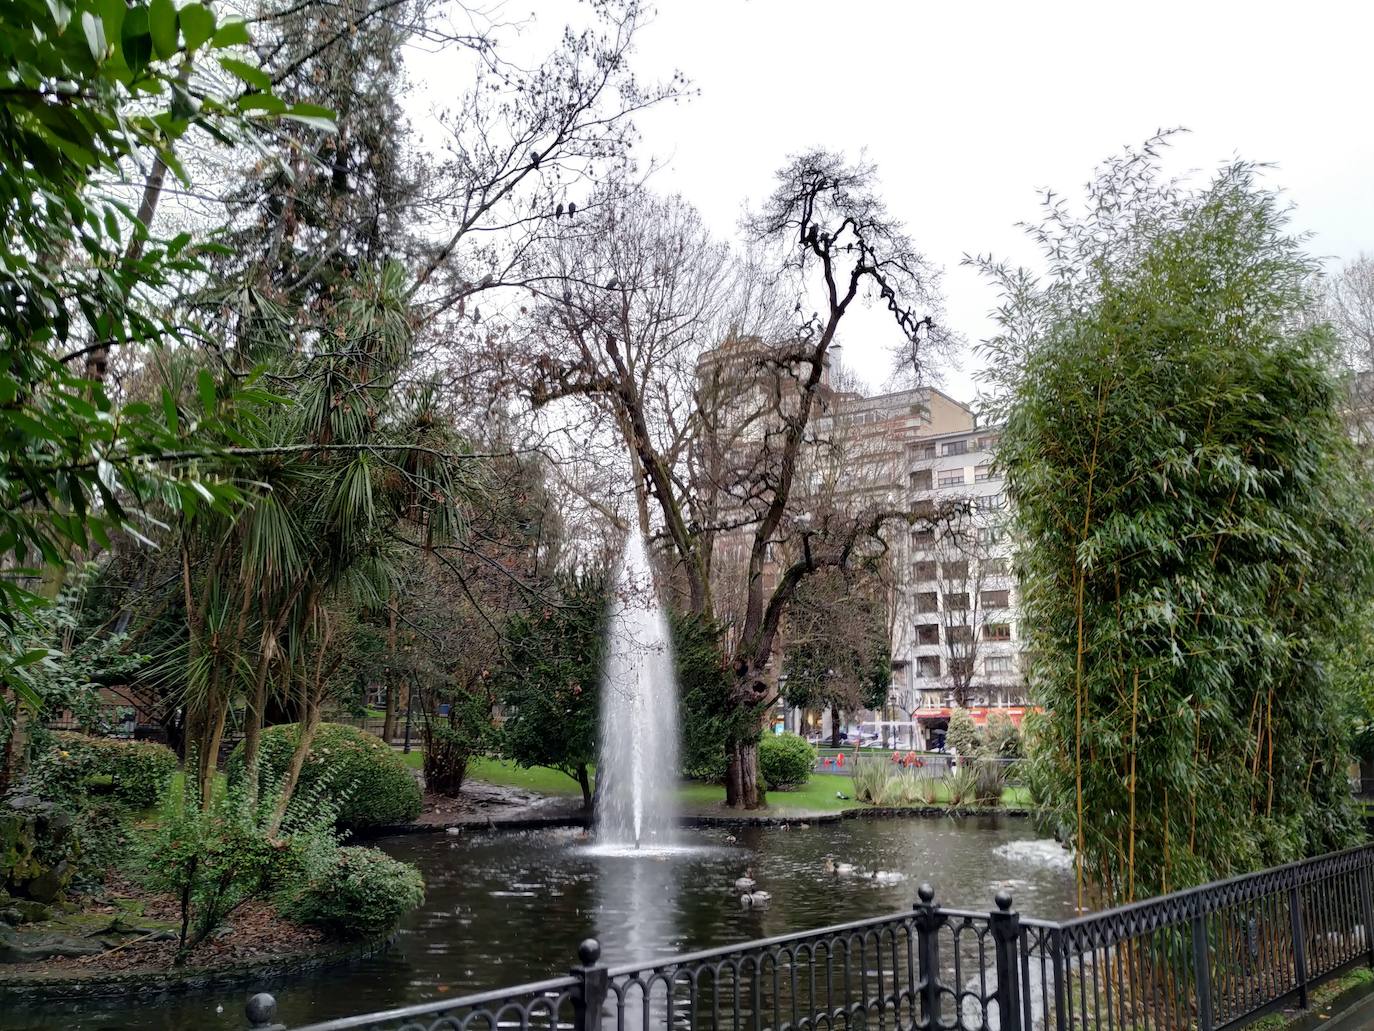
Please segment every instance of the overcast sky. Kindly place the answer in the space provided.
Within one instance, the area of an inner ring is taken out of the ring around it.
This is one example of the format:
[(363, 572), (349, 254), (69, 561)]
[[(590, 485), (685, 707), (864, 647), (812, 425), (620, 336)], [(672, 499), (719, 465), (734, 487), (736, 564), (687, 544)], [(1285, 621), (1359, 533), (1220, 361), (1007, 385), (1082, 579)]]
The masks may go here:
[[(973, 271), (958, 264), (965, 253), (993, 253), (1025, 261), (1034, 256), (1014, 224), (1037, 216), (1037, 187), (1078, 194), (1096, 162), (1164, 126), (1191, 130), (1175, 147), (1170, 170), (1209, 169), (1234, 156), (1277, 164), (1270, 177), (1296, 204), (1295, 225), (1313, 233), (1312, 250), (1337, 262), (1374, 249), (1374, 53), (1374, 3), (1287, 2), (943, 2), (840, 0), (658, 0), (656, 17), (641, 34), (635, 70), (644, 78), (666, 78), (675, 67), (690, 76), (700, 96), (639, 117), (645, 151), (668, 163), (655, 185), (688, 196), (718, 233), (733, 238), (743, 205), (763, 198), (786, 154), (817, 144), (876, 162), (887, 202), (928, 257), (944, 267), (949, 320), (972, 342), (988, 334), (994, 295)], [(887, 373), (888, 324), (874, 311), (844, 334), (846, 360), (875, 387)], [(945, 374), (945, 387), (963, 400), (973, 397), (973, 357)], [(536, 18), (562, 23), (569, 9), (558, 0), (533, 0)]]

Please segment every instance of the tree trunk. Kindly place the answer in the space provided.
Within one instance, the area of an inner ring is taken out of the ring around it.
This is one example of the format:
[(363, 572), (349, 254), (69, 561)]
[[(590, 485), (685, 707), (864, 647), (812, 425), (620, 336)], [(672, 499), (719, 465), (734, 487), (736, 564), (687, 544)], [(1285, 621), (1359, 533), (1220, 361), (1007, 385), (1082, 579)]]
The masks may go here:
[(576, 766), (576, 777), (582, 793), (584, 811), (591, 813), (593, 808), (592, 799), (592, 791), (588, 767), (584, 762)]
[(388, 603), (388, 626), (387, 639), (388, 659), (386, 671), (385, 715), (382, 736), (383, 741), (390, 746), (395, 735), (398, 711), (398, 693), (395, 672), (397, 616), (396, 602), (394, 598)]
[(765, 789), (759, 770), (758, 758), (759, 754), (759, 745), (757, 741), (740, 742), (736, 747), (737, 762), (739, 773), (740, 797), (739, 804), (746, 809), (757, 809), (766, 805)]
[(268, 829), (267, 836), (272, 837), (277, 834), (299, 780), (300, 774), (308, 754), (320, 721), (320, 706), (312, 699), (307, 702), (307, 715), (301, 722), (301, 732), (287, 769)]
[(199, 785), (201, 806), (203, 810), (208, 810), (213, 799), (214, 776), (217, 768), (219, 750), (222, 739), (229, 706), (228, 698), (218, 702), (207, 723), (208, 732), (205, 740), (202, 744), (199, 759)]
[(838, 704), (832, 704), (831, 709), (831, 747), (838, 749), (841, 745), (841, 713)]
[(732, 808), (737, 808), (741, 805), (742, 791), (741, 775), (738, 752), (738, 745), (731, 741), (728, 745), (727, 767), (725, 779), (726, 797), (726, 806)]

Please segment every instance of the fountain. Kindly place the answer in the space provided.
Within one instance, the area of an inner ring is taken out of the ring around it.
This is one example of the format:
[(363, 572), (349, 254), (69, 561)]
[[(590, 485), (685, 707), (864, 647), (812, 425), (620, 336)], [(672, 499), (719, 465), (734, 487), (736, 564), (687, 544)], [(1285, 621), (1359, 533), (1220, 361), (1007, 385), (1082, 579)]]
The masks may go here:
[(668, 623), (657, 596), (643, 541), (633, 532), (627, 541), (613, 589), (607, 632), (607, 655), (601, 694), (601, 740), (597, 774), (598, 810), (597, 835), (600, 846), (616, 848), (665, 848), (672, 844), (676, 815), (676, 789), (678, 777), (678, 702), (676, 681)]

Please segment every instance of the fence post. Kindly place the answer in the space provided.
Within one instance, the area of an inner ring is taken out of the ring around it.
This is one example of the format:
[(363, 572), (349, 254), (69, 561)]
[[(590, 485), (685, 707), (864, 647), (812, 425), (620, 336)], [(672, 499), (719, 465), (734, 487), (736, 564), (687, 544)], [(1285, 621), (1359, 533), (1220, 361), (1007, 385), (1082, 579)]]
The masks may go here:
[(286, 1031), (285, 1026), (277, 1022), (277, 1003), (273, 995), (264, 992), (255, 994), (249, 998), (245, 1006), (245, 1013), (250, 1031)]
[(570, 968), (570, 974), (579, 979), (580, 983), (572, 995), (574, 1014), (572, 1031), (599, 1031), (603, 1008), (608, 992), (609, 980), (606, 966), (599, 963), (601, 950), (598, 940), (588, 937), (578, 947), (579, 965)]
[(995, 948), (995, 961), (997, 982), (996, 991), (1000, 1031), (1021, 1031), (1021, 1003), (1019, 985), (1019, 945), (1020, 931), (1019, 914), (1011, 908), (1013, 901), (1011, 894), (1003, 889), (995, 895), (997, 910), (990, 914), (989, 921)]
[(1212, 1031), (1214, 1024), (1211, 989), (1209, 945), (1204, 914), (1199, 914), (1192, 917), (1192, 936), (1194, 976), (1198, 1015), (1198, 1031)]
[(928, 883), (922, 883), (918, 889), (918, 902), (914, 905), (919, 969), (918, 993), (921, 1001), (921, 1020), (917, 1023), (918, 1028), (934, 1030), (941, 1026), (939, 1015), (940, 1011), (939, 949), (938, 932), (947, 919), (934, 900), (934, 888)]
[(1293, 948), (1295, 980), (1299, 995), (1299, 1006), (1304, 1009), (1309, 1008), (1305, 923), (1303, 912), (1301, 896), (1298, 886), (1294, 885), (1289, 890), (1290, 924)]
[(1369, 849), (1363, 849), (1358, 870), (1358, 890), (1360, 895), (1362, 940), (1370, 966), (1374, 968), (1374, 891), (1372, 891), (1369, 864), (1371, 853)]

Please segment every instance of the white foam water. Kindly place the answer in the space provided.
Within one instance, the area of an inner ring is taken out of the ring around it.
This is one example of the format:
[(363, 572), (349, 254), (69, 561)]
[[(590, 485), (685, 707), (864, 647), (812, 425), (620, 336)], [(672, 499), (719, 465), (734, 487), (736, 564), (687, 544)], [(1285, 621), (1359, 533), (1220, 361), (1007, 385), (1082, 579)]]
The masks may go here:
[(1020, 863), (1024, 863), (1050, 869), (1072, 869), (1074, 862), (1073, 853), (1058, 842), (1051, 839), (1009, 841), (993, 849), (995, 855)]
[(597, 843), (603, 846), (660, 849), (672, 845), (677, 814), (676, 791), (678, 772), (678, 695), (668, 623), (656, 593), (643, 541), (634, 533), (629, 536), (614, 585), (607, 628), (607, 656), (601, 694), (600, 748), (597, 775)]

